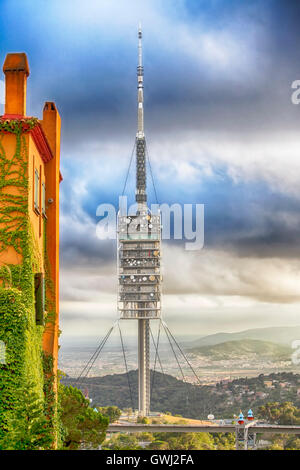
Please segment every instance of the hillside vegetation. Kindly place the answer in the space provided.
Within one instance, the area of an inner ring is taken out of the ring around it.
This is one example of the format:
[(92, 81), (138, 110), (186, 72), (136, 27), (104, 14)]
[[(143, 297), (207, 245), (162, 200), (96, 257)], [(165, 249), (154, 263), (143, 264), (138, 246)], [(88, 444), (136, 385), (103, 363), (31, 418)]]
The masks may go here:
[(209, 346), (194, 347), (190, 350), (195, 354), (205, 356), (209, 356), (209, 358), (214, 360), (223, 359), (232, 359), (246, 355), (258, 355), (261, 357), (279, 360), (289, 360), (292, 350), (287, 346), (265, 341), (247, 339), (245, 340), (241, 340), (229, 341)]
[[(255, 411), (259, 406), (271, 401), (276, 402), (289, 401), (298, 406), (300, 405), (300, 398), (297, 394), (300, 382), (300, 375), (291, 373), (283, 373), (265, 375), (261, 374), (257, 377), (235, 379), (230, 382), (219, 383), (214, 386), (208, 385), (199, 386), (184, 382), (169, 375), (156, 372), (153, 381), (153, 373), (151, 370), (151, 384), (153, 385), (151, 395), (151, 410), (164, 413), (169, 412), (174, 415), (179, 414), (188, 418), (207, 419), (208, 414), (212, 413), (219, 418), (231, 418), (234, 413), (238, 413), (240, 409), (247, 411), (250, 407)], [(88, 390), (93, 406), (117, 406), (122, 409), (130, 407), (136, 409), (138, 400), (137, 385), (138, 378), (137, 371), (130, 371), (129, 373), (133, 402), (131, 400), (131, 396), (128, 385), (128, 379), (126, 374), (117, 374), (100, 377), (94, 377), (86, 378), (80, 385), (81, 390)], [(74, 385), (74, 379), (63, 377), (62, 382), (67, 385)], [(272, 388), (265, 381), (273, 383)]]

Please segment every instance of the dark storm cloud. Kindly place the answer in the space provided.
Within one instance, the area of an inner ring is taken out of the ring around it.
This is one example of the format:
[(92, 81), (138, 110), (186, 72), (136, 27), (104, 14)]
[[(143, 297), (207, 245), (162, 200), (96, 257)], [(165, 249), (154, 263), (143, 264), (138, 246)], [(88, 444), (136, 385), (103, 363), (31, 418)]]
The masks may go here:
[(67, 233), (62, 239), (62, 241), (60, 249), (63, 266), (70, 266), (74, 265), (84, 267), (102, 265), (111, 262), (116, 259), (116, 248), (114, 243), (105, 243), (96, 239), (92, 245), (86, 237), (82, 238), (81, 236), (75, 237), (68, 237)]
[[(169, 37), (170, 29), (161, 29), (159, 38), (152, 33), (151, 28), (145, 29), (145, 88), (147, 117), (147, 128), (150, 133), (168, 132), (185, 129), (209, 128), (245, 131), (251, 129), (290, 126), (296, 126), (295, 121), (300, 112), (290, 104), (290, 85), (300, 72), (298, 64), (299, 23), (300, 19), (299, 8), (294, 2), (272, 1), (254, 1), (180, 2), (166, 2), (166, 7), (159, 12), (164, 20), (170, 15), (178, 25), (178, 38), (183, 27), (182, 42), (187, 41), (180, 48), (175, 41), (174, 48), (169, 42), (177, 38)], [(80, 27), (76, 22), (72, 28), (72, 11), (65, 17), (64, 22), (54, 21), (55, 7), (48, 6), (45, 11), (33, 9), (33, 2), (24, 2), (24, 6), (18, 6), (19, 15), (14, 15), (14, 2), (6, 2), (5, 13), (9, 21), (2, 22), (3, 37), (7, 38), (1, 50), (28, 48), (32, 72), (29, 83), (34, 93), (30, 92), (31, 103), (34, 113), (40, 113), (40, 102), (45, 98), (55, 99), (63, 116), (63, 148), (68, 154), (81, 140), (83, 135), (88, 139), (108, 139), (135, 132), (135, 81), (136, 45), (132, 39), (133, 32), (126, 23), (114, 37), (107, 29), (102, 32), (103, 25), (91, 29), (83, 16)], [(228, 38), (221, 35), (224, 30), (231, 39), (218, 56), (209, 60), (201, 55), (202, 37), (209, 33), (209, 42), (214, 34), (225, 42)], [(226, 68), (220, 65), (223, 55), (228, 53)], [(230, 48), (237, 47), (237, 58), (230, 53)], [(22, 35), (16, 34), (21, 24), (25, 30)], [(21, 23), (26, 15), (27, 22)], [(58, 2), (52, 2), (58, 8)]]
[[(246, 132), (250, 129), (296, 127), (299, 114), (297, 107), (290, 105), (291, 82), (299, 77), (298, 53), (300, 15), (298, 6), (284, 2), (265, 2), (257, 1), (248, 3), (234, 2), (212, 2), (212, 8), (198, 9), (198, 16), (183, 22), (191, 36), (191, 42), (180, 50), (170, 47), (166, 34), (162, 29), (160, 43), (145, 32), (145, 70), (146, 124), (149, 133), (174, 132), (178, 129), (222, 129)], [(69, 145), (80, 137), (79, 129), (88, 137), (107, 139), (116, 134), (127, 135), (135, 129), (135, 80), (136, 47), (134, 43), (109, 40), (103, 44), (100, 39), (95, 38), (94, 49), (87, 54), (85, 50), (80, 50), (75, 61), (63, 64), (64, 80), (52, 80), (52, 86), (65, 116), (65, 136)], [(233, 44), (229, 43), (228, 48), (242, 43), (243, 47), (236, 51), (241, 55), (237, 57), (229, 55), (226, 70), (218, 64), (218, 56), (209, 63), (201, 55), (189, 54), (190, 50), (199, 48), (197, 36), (203, 26), (213, 35), (225, 30), (232, 34)], [(208, 25), (204, 22), (209, 18)]]
[(299, 257), (300, 221), (300, 201), (286, 195), (272, 192), (265, 184), (251, 184), (233, 185), (223, 182), (222, 188), (212, 187), (205, 206), (206, 211), (205, 228), (207, 246), (213, 248), (221, 247), (242, 256), (265, 257)]
[[(299, 256), (300, 222), (300, 201), (282, 193), (275, 193), (265, 184), (261, 183), (237, 184), (220, 172), (218, 176), (193, 187), (192, 196), (183, 186), (178, 199), (178, 188), (171, 185), (166, 186), (159, 178), (156, 182), (159, 188), (159, 194), (160, 200), (171, 205), (175, 203), (186, 204), (205, 204), (205, 249), (225, 249), (242, 257), (275, 257), (290, 258)], [(115, 260), (116, 245), (114, 241), (107, 241), (99, 240), (96, 235), (96, 226), (100, 219), (96, 214), (98, 204), (110, 202), (117, 209), (117, 186), (112, 187), (110, 192), (95, 183), (91, 174), (91, 183), (87, 181), (88, 190), (81, 193), (74, 206), (69, 206), (65, 211), (65, 217), (62, 222), (62, 238), (61, 249), (63, 262), (69, 265), (75, 262), (83, 266), (107, 263)], [(171, 244), (183, 246), (184, 241), (170, 241)], [(64, 187), (64, 194), (69, 192)], [(66, 195), (63, 199), (70, 200)]]
[(96, 224), (94, 224), (84, 216), (81, 218), (64, 216), (61, 221), (62, 227), (61, 233), (60, 252), (63, 266), (85, 267), (90, 266), (105, 265), (112, 262), (116, 257), (116, 244), (114, 241), (106, 240), (98, 240), (96, 233)]

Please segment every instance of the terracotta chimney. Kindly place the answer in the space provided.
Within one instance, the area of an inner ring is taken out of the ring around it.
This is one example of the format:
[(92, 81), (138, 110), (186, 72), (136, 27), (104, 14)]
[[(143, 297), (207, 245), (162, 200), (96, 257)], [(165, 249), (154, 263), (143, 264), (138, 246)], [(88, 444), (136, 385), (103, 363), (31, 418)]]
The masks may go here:
[(3, 66), (3, 71), (5, 74), (5, 114), (24, 116), (26, 115), (26, 94), (27, 78), (29, 75), (29, 69), (27, 57), (25, 53), (8, 53)]

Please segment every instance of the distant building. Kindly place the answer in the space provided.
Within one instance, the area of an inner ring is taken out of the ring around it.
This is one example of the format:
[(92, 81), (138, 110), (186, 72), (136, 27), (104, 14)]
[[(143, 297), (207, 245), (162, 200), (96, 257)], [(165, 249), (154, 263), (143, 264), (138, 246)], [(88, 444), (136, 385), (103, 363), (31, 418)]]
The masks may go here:
[(0, 340), (4, 342), (6, 350), (6, 364), (0, 367), (0, 426), (3, 413), (13, 410), (18, 396), (18, 391), (32, 389), (42, 398), (44, 389), (46, 395), (45, 399), (55, 401), (56, 380), (59, 326), (59, 294), (58, 290), (59, 262), (59, 184), (61, 180), (60, 169), (60, 118), (54, 102), (44, 103), (42, 120), (26, 115), (26, 91), (29, 68), (26, 54), (22, 53), (7, 54), (3, 68), (5, 79), (5, 113), (0, 118), (0, 306)]
[(256, 397), (262, 399), (266, 398), (268, 395), (267, 393), (260, 391), (256, 393)]
[(279, 385), (281, 388), (286, 388), (288, 384), (285, 382), (280, 382)]
[(264, 384), (266, 388), (272, 388), (273, 384), (273, 382), (271, 381), (264, 381)]

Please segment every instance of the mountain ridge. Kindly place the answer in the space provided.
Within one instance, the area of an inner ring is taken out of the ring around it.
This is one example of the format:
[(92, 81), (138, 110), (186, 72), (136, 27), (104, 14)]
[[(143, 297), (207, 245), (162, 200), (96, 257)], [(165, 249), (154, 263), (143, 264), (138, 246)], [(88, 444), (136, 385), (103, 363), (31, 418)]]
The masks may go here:
[(189, 342), (185, 342), (185, 347), (189, 349), (196, 347), (216, 345), (217, 344), (231, 341), (247, 339), (267, 341), (291, 346), (292, 341), (300, 338), (300, 326), (293, 327), (274, 327), (250, 329), (232, 333), (226, 333), (222, 332), (209, 335), (200, 338)]

